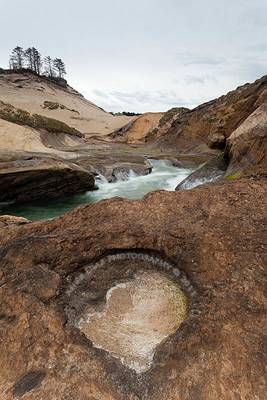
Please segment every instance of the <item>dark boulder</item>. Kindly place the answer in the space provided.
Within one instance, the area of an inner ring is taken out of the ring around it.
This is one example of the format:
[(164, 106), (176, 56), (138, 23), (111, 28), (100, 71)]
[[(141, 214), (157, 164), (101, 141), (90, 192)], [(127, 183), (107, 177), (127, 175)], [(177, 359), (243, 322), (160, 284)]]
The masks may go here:
[(50, 199), (95, 189), (94, 175), (75, 164), (65, 161), (49, 158), (33, 158), (26, 160), (20, 160), (0, 163), (0, 202), (12, 201), (19, 202), (26, 202), (44, 198)]

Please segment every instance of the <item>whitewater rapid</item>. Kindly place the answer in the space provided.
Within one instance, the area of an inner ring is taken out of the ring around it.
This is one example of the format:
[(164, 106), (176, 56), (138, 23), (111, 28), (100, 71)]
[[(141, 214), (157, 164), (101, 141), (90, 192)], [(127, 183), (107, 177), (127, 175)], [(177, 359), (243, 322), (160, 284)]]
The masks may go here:
[(94, 203), (101, 200), (116, 197), (121, 197), (131, 199), (142, 199), (147, 193), (158, 190), (162, 190), (173, 191), (180, 182), (192, 172), (190, 169), (178, 168), (172, 165), (171, 162), (164, 160), (149, 160), (153, 168), (150, 174), (143, 176), (136, 175), (133, 171), (129, 171), (127, 180), (119, 180), (113, 183), (109, 183), (104, 177), (99, 176), (96, 183), (99, 189), (95, 191), (91, 191), (70, 197), (51, 200), (46, 200), (23, 204), (0, 204), (0, 214), (7, 214), (21, 216), (33, 220), (50, 219), (61, 215), (71, 210), (81, 204)]
[(136, 175), (133, 171), (129, 171), (128, 178), (127, 180), (120, 180), (110, 184), (106, 179), (101, 179), (96, 182), (100, 190), (93, 192), (87, 192), (87, 195), (91, 200), (98, 201), (102, 199), (106, 199), (118, 196), (133, 199), (139, 199), (148, 193), (157, 190), (164, 190), (171, 191), (175, 190), (176, 186), (192, 172), (192, 170), (182, 168), (178, 168), (172, 165), (169, 161), (163, 160), (149, 160), (153, 168), (151, 173), (147, 175), (141, 176)]

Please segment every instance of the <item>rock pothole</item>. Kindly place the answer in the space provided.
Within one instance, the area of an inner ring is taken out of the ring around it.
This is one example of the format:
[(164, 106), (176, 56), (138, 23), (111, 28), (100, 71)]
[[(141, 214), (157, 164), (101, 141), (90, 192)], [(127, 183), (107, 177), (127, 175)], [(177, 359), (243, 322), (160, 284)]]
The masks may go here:
[(78, 322), (78, 327), (93, 343), (95, 347), (103, 349), (120, 360), (123, 364), (139, 373), (146, 372), (151, 367), (155, 351), (158, 345), (177, 330), (186, 317), (188, 308), (187, 296), (176, 282), (160, 272), (147, 271), (145, 272), (137, 272), (133, 278), (125, 282), (116, 284), (109, 289), (106, 294), (106, 302), (102, 306), (88, 305), (83, 312)]

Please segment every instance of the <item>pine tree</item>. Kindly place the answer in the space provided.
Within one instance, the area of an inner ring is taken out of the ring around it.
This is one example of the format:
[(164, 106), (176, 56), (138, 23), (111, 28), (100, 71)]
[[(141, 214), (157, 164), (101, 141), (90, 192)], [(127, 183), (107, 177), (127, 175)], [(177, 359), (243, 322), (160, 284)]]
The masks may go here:
[(40, 75), (42, 66), (42, 60), (41, 55), (38, 50), (34, 47), (32, 47), (33, 63), (33, 69), (36, 74)]
[(16, 58), (12, 55), (11, 54), (9, 61), (9, 68), (12, 69), (17, 69), (18, 67), (16, 60)]
[(54, 69), (53, 62), (52, 58), (50, 56), (46, 56), (44, 60), (44, 71), (45, 75), (51, 78), (54, 77), (55, 73)]
[(26, 62), (27, 68), (28, 68), (33, 71), (37, 74), (40, 75), (41, 73), (42, 63), (42, 59), (41, 55), (38, 50), (34, 47), (33, 47), (26, 49), (24, 53), (24, 57)]
[(33, 53), (32, 48), (27, 48), (29, 49), (26, 49), (24, 53), (24, 57), (26, 62), (27, 68), (31, 69), (33, 72), (34, 68)]
[(19, 69), (23, 68), (24, 58), (24, 52), (22, 47), (18, 46), (14, 48), (10, 57), (10, 65), (11, 69)]
[(58, 74), (59, 79), (60, 78), (63, 78), (66, 74), (66, 68), (64, 63), (61, 59), (57, 58), (53, 60), (53, 65)]

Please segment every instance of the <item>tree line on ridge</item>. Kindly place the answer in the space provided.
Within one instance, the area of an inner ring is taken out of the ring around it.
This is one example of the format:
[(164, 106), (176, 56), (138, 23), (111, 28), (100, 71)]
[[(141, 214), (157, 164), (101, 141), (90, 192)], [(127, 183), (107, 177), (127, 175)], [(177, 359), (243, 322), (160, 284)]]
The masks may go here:
[(34, 47), (30, 47), (25, 50), (21, 46), (16, 46), (12, 51), (9, 61), (9, 68), (13, 70), (20, 70), (25, 68), (30, 70), (39, 75), (44, 75), (50, 78), (58, 78), (62, 79), (66, 74), (66, 67), (64, 62), (59, 58), (52, 59), (49, 55), (43, 58), (39, 51)]

